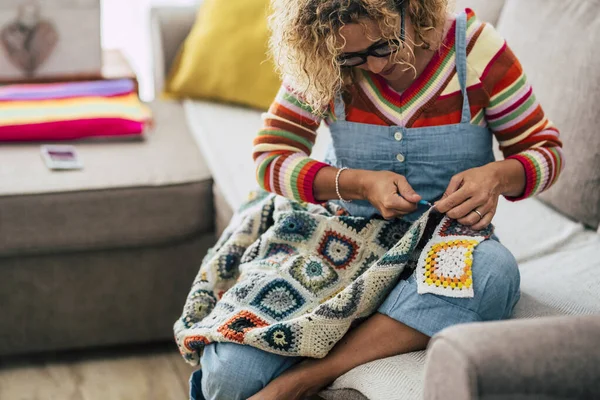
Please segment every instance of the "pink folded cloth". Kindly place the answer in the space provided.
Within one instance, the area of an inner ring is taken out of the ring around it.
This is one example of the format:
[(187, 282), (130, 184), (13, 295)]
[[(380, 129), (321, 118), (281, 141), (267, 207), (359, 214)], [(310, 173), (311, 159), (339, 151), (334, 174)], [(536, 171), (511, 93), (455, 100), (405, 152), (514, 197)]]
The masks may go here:
[(130, 80), (116, 80), (112, 81), (82, 82), (53, 84), (15, 85), (0, 87), (0, 141), (50, 141), (71, 140), (96, 137), (106, 137), (141, 136), (151, 116), (149, 110), (139, 99)]

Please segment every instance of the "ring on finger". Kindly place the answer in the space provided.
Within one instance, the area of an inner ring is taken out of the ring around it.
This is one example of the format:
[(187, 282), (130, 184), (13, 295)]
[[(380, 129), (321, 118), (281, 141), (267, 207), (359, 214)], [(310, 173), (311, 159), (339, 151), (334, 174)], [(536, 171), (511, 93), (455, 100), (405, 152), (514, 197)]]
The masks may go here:
[(476, 210), (472, 210), (479, 216), (479, 220), (480, 222), (483, 218), (483, 214), (480, 211)]

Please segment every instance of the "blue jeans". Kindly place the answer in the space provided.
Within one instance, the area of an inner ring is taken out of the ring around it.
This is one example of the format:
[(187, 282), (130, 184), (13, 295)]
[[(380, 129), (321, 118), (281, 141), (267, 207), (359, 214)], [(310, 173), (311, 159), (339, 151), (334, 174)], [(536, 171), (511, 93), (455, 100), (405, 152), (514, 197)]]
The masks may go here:
[(190, 379), (190, 399), (195, 400), (245, 400), (255, 394), (286, 370), (302, 360), (300, 357), (288, 357), (266, 352), (249, 346), (232, 343), (213, 343), (205, 348), (201, 360), (202, 369), (194, 372)]
[[(511, 253), (496, 240), (486, 240), (478, 245), (473, 254), (473, 274), (474, 298), (453, 298), (429, 294), (418, 295), (414, 274), (406, 280), (400, 281), (381, 305), (378, 312), (397, 320), (431, 337), (444, 328), (461, 323), (506, 319), (511, 316), (513, 309), (519, 298), (520, 275), (516, 261)], [(270, 353), (248, 346), (229, 343), (215, 343), (206, 347), (201, 359), (202, 371), (193, 372), (190, 381), (190, 397), (194, 400), (246, 399), (255, 394), (283, 372), (303, 359), (303, 358), (282, 356)]]

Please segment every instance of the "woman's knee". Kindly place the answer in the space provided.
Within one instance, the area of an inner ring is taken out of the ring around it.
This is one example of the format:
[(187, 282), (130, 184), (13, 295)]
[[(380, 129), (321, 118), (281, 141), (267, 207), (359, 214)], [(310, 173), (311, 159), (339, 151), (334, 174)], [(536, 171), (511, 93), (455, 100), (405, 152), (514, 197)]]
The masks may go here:
[(228, 343), (216, 343), (206, 347), (201, 360), (202, 368), (202, 392), (206, 400), (229, 399), (233, 400), (246, 399), (255, 394), (286, 369), (293, 364), (293, 358), (280, 356), (262, 351), (253, 347)]
[(510, 316), (513, 308), (519, 297), (520, 277), (517, 261), (507, 248), (495, 240), (486, 240), (477, 246), (473, 254), (473, 272), (475, 291), (478, 288), (482, 289), (481, 296), (482, 296), (479, 313), (485, 320), (502, 319), (506, 318)]

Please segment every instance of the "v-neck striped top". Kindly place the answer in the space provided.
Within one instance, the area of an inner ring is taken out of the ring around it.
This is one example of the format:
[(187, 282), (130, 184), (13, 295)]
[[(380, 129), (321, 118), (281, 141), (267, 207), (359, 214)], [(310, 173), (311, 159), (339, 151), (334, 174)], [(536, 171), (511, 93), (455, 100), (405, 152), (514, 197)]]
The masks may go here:
[[(488, 128), (495, 136), (505, 157), (520, 160), (526, 172), (526, 185), (523, 195), (509, 200), (520, 200), (537, 194), (548, 188), (556, 181), (563, 166), (562, 144), (557, 129), (545, 115), (533, 92), (520, 63), (505, 41), (492, 26), (478, 20), (472, 10), (467, 9), (467, 61), (468, 67), (467, 86), (473, 124)], [(347, 121), (386, 126), (402, 126), (412, 128), (455, 124), (460, 122), (463, 101), (456, 69), (455, 52), (455, 36), (456, 22), (446, 35), (442, 45), (418, 78), (401, 94), (393, 90), (381, 76), (362, 70), (357, 70), (354, 81), (344, 97)], [(257, 167), (257, 180), (264, 189), (299, 201), (316, 202), (313, 193), (313, 182), (318, 171), (327, 165), (310, 157), (321, 120), (291, 87), (284, 82), (274, 102), (264, 117), (264, 126), (254, 141), (254, 157)], [(333, 101), (324, 121), (329, 124), (334, 120)]]

